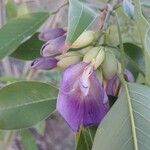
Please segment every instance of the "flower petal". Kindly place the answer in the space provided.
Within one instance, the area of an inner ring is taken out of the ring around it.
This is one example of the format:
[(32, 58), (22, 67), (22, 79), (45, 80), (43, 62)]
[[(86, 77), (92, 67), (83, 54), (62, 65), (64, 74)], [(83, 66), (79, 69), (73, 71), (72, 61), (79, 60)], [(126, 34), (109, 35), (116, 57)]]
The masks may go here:
[(59, 37), (65, 34), (67, 32), (65, 31), (61, 28), (56, 28), (54, 29), (46, 29), (42, 31), (39, 35), (39, 39), (42, 41), (48, 41)]
[(42, 58), (38, 58), (33, 61), (31, 65), (32, 68), (37, 69), (43, 69), (48, 70), (53, 68), (56, 67), (58, 61), (56, 61), (58, 60), (53, 57), (40, 57)]
[(107, 95), (116, 96), (118, 92), (120, 84), (120, 83), (119, 79), (117, 75), (115, 75), (112, 79), (108, 80), (106, 84), (106, 91)]
[(84, 70), (84, 69), (87, 65), (88, 64), (82, 62), (75, 65), (72, 65), (66, 69), (65, 70), (63, 74), (63, 77), (60, 88), (57, 100), (57, 108), (58, 112), (62, 115), (72, 129), (72, 130), (76, 132), (79, 128), (82, 122), (83, 114), (83, 101), (81, 101), (80, 94), (80, 93), (76, 87), (78, 86), (78, 79), (80, 75)]
[(133, 74), (127, 69), (125, 69), (124, 74), (125, 77), (127, 81), (134, 82), (135, 79), (134, 78)]
[(65, 70), (63, 74), (63, 77), (60, 89), (64, 91), (65, 92), (69, 92), (73, 87), (75, 81), (79, 80), (79, 76), (83, 73), (84, 69), (88, 64), (83, 62), (77, 64), (71, 65), (66, 69)]
[(80, 127), (80, 126), (82, 122), (83, 112), (83, 105), (81, 100), (80, 102), (80, 97), (75, 91), (74, 93), (76, 94), (67, 94), (62, 92), (64, 91), (60, 91), (57, 99), (57, 109), (58, 111), (64, 118), (74, 132), (77, 132)]
[(83, 120), (83, 124), (85, 127), (91, 125), (100, 123), (100, 122), (106, 114), (107, 113), (109, 108), (108, 103), (108, 99), (106, 94), (104, 90), (96, 76), (96, 74), (97, 73), (93, 72), (90, 77), (90, 85), (89, 94), (83, 99), (84, 103), (84, 111)]

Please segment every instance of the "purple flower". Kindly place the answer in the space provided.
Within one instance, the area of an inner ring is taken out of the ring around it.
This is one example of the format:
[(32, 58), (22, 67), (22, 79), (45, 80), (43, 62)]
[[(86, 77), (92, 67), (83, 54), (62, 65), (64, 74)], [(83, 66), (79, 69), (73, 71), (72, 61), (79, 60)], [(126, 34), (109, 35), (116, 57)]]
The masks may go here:
[(57, 100), (57, 108), (58, 112), (62, 115), (72, 129), (72, 130), (76, 132), (80, 127), (82, 125), (85, 127), (96, 124), (100, 123), (100, 122), (107, 112), (108, 110), (108, 99), (106, 94), (98, 79), (97, 79), (95, 71), (94, 72), (93, 67), (91, 64), (87, 64), (87, 63), (82, 62), (77, 64), (69, 66), (64, 72), (62, 81), (61, 83), (59, 92)]
[(66, 32), (67, 31), (65, 31), (61, 28), (57, 28), (53, 29), (46, 29), (42, 31), (39, 35), (39, 39), (43, 41), (47, 41), (46, 42), (50, 40), (52, 40), (59, 37), (64, 35)]
[(46, 57), (59, 54), (63, 53), (63, 52), (67, 50), (65, 49), (69, 49), (68, 48), (65, 43), (66, 38), (65, 34), (64, 36), (61, 36), (55, 39), (51, 40), (50, 40), (45, 44), (42, 46), (41, 51), (41, 55), (45, 57)]
[(135, 80), (133, 74), (127, 69), (125, 69), (124, 74), (126, 80), (131, 82), (135, 82), (133, 81)]
[(120, 85), (120, 81), (117, 75), (116, 74), (113, 78), (107, 81), (106, 82), (105, 90), (106, 90), (107, 95), (116, 96), (117, 96), (119, 89)]
[(37, 69), (43, 69), (47, 70), (52, 69), (55, 67), (56, 67), (57, 63), (58, 62), (56, 58), (52, 57), (40, 57), (42, 58), (38, 58), (33, 61), (31, 65), (32, 68)]
[[(105, 87), (105, 88), (107, 95), (116, 96), (117, 96), (120, 88), (120, 84), (121, 84), (119, 79), (117, 75), (116, 74), (113, 78), (107, 81), (106, 80)], [(124, 76), (127, 82), (128, 81), (133, 82), (134, 80), (134, 76), (133, 75), (129, 70), (125, 69), (124, 74)]]

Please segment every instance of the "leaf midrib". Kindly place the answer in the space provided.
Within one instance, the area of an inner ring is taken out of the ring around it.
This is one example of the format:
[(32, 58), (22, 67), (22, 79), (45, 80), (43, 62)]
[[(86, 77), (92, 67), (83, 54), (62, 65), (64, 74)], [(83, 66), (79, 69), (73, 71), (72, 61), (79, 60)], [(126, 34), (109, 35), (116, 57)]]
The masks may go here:
[(127, 102), (128, 106), (129, 114), (131, 125), (132, 133), (133, 137), (133, 141), (135, 150), (139, 150), (138, 145), (137, 136), (135, 122), (133, 112), (134, 112), (132, 106), (131, 99), (128, 88), (126, 81), (124, 81), (124, 84), (127, 98)]
[(32, 101), (27, 103), (17, 105), (10, 107), (0, 108), (0, 111), (6, 110), (13, 109), (26, 106), (40, 103), (48, 101), (51, 101), (56, 99), (56, 97), (51, 97), (53, 98), (47, 98), (36, 101)]

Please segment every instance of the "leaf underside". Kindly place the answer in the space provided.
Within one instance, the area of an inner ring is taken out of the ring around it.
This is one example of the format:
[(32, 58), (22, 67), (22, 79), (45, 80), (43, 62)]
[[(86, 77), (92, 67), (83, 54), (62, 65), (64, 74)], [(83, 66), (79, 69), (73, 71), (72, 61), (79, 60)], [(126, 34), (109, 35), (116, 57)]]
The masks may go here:
[[(102, 150), (149, 150), (150, 144), (150, 92), (150, 88), (146, 86), (132, 83), (128, 84), (128, 88), (129, 96), (128, 98), (125, 92), (125, 88), (122, 92), (117, 101), (113, 106), (108, 114), (102, 122), (99, 127), (97, 131), (92, 150), (99, 150), (100, 147)], [(131, 99), (132, 110), (132, 114), (134, 118), (134, 124), (131, 123), (131, 117), (130, 119), (131, 114), (129, 112), (129, 107), (127, 98)], [(138, 146), (138, 148), (139, 149), (135, 148), (134, 138), (136, 138)], [(136, 132), (136, 137), (133, 136), (132, 127), (133, 127)]]
[(83, 31), (84, 31), (91, 25), (98, 15), (93, 9), (89, 7), (86, 3), (78, 1), (79, 0), (70, 0), (69, 3), (70, 1), (69, 10), (69, 15), (68, 19), (69, 21), (68, 25), (67, 40), (68, 43), (71, 44), (81, 35)]

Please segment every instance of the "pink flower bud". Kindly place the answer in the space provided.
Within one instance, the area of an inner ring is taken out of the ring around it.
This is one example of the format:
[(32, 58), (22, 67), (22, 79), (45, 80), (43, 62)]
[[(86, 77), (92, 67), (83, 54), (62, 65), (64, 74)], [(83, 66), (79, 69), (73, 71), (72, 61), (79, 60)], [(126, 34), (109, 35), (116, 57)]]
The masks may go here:
[(65, 44), (66, 36), (65, 35), (52, 40), (50, 40), (45, 44), (42, 46), (41, 51), (41, 55), (45, 57), (46, 57), (59, 54), (63, 53), (67, 48), (67, 46)]
[(47, 70), (52, 69), (55, 67), (56, 67), (58, 61), (56, 61), (58, 60), (53, 57), (40, 57), (42, 58), (38, 58), (33, 61), (31, 65), (32, 68), (37, 69), (43, 69)]
[(65, 34), (67, 32), (65, 31), (61, 28), (56, 28), (54, 29), (46, 29), (42, 31), (39, 35), (39, 39), (42, 41), (47, 41), (52, 40), (61, 36)]

